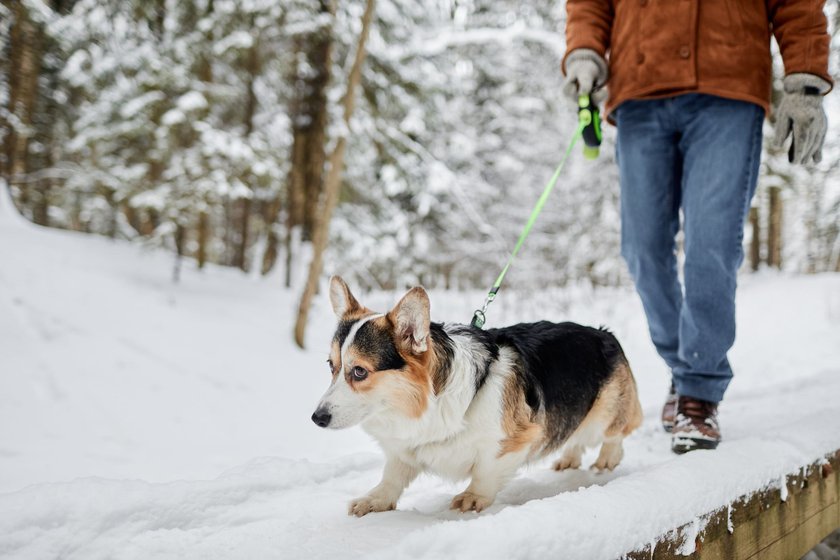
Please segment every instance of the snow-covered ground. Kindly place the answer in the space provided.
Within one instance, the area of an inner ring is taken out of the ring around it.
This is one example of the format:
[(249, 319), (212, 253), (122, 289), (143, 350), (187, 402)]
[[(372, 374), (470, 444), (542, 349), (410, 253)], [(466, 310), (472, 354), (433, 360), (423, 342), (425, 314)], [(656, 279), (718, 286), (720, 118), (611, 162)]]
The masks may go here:
[[(772, 274), (743, 277), (739, 297), (739, 339), (730, 357), (737, 374), (720, 414), (725, 440), (717, 451), (673, 456), (656, 420), (667, 385), (665, 371), (649, 342), (640, 305), (631, 290), (593, 292), (581, 289), (520, 295), (504, 291), (490, 313), (490, 324), (539, 319), (570, 320), (612, 327), (624, 345), (636, 375), (646, 416), (644, 427), (627, 440), (625, 461), (614, 473), (599, 475), (585, 470), (557, 473), (540, 463), (523, 470), (484, 514), (456, 514), (447, 509), (450, 497), (462, 487), (424, 476), (409, 488), (395, 511), (357, 519), (346, 516), (346, 503), (377, 483), (383, 461), (374, 443), (358, 429), (339, 432), (319, 430), (308, 418), (329, 380), (325, 359), (334, 320), (323, 298), (313, 310), (308, 352), (295, 349), (290, 333), (296, 295), (283, 290), (278, 279), (258, 280), (215, 267), (200, 273), (188, 265), (178, 286), (170, 283), (171, 255), (90, 236), (35, 228), (16, 219), (1, 200), (0, 215), (0, 558), (343, 558), (369, 556), (384, 558), (614, 558), (761, 485), (778, 484), (780, 477), (840, 446), (840, 275), (790, 277)], [(467, 321), (482, 295), (432, 293), (433, 316), (439, 320)], [(369, 307), (387, 309), (400, 294), (379, 293), (360, 296)]]

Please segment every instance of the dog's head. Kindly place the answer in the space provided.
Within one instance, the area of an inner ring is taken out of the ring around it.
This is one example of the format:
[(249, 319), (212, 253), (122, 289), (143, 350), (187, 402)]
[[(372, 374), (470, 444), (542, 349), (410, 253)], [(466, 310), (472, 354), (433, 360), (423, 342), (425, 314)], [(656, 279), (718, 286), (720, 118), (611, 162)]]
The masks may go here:
[(408, 292), (390, 312), (383, 314), (373, 312), (359, 303), (341, 278), (333, 276), (330, 282), (330, 301), (339, 321), (330, 349), (328, 363), (332, 382), (311, 418), (318, 426), (338, 429), (352, 426), (376, 415), (394, 413), (416, 418), (422, 415), (426, 408), (432, 385), (429, 367), (432, 353), (430, 338), (430, 305), (428, 296), (423, 288), (415, 287)]

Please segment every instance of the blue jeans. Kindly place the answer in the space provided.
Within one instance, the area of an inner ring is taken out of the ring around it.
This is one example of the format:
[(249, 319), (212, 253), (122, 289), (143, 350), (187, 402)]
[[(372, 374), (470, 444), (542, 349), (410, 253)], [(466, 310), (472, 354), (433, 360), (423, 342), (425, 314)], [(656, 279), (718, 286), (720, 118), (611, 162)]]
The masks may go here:
[[(735, 300), (737, 271), (743, 260), (743, 226), (756, 185), (761, 152), (763, 111), (759, 105), (702, 94), (687, 94), (663, 99), (626, 101), (615, 112), (618, 133), (617, 150), (621, 189), (622, 254), (627, 263), (644, 307), (653, 343), (672, 372), (678, 394), (719, 403), (733, 375), (727, 356), (735, 338)], [(684, 288), (679, 282), (675, 238), (680, 226), (680, 208), (684, 218)]]

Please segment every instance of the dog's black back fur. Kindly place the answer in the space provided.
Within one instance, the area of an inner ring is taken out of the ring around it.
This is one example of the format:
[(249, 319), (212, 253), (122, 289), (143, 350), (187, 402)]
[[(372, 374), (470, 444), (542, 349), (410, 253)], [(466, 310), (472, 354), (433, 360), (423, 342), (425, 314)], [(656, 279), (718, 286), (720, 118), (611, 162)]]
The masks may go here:
[(511, 346), (516, 350), (522, 362), (521, 369), (516, 373), (522, 378), (528, 404), (534, 412), (542, 408), (547, 416), (547, 441), (551, 447), (558, 446), (564, 442), (581, 422), (591, 408), (603, 385), (618, 365), (626, 360), (620, 345), (614, 335), (605, 329), (597, 329), (570, 322), (558, 323), (543, 321), (535, 323), (524, 323), (486, 331), (498, 347)]

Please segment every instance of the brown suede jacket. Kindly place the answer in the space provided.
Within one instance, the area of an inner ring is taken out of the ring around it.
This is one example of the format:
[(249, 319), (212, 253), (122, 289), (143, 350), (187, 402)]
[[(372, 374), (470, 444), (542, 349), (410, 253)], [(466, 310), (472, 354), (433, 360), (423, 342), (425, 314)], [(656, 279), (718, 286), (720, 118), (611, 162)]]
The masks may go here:
[(590, 48), (608, 59), (609, 70), (607, 114), (625, 100), (662, 97), (691, 92), (705, 93), (756, 103), (768, 111), (771, 92), (771, 64), (770, 35), (775, 35), (783, 57), (786, 75), (799, 72), (814, 74), (833, 84), (828, 71), (829, 38), (823, 0), (567, 0), (567, 55), (577, 48)]

